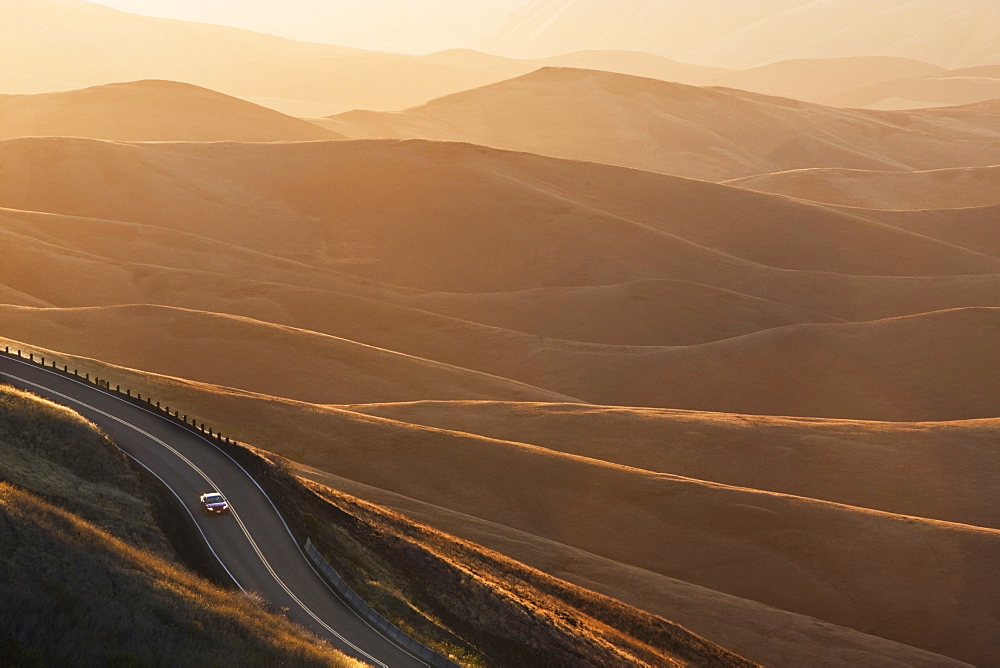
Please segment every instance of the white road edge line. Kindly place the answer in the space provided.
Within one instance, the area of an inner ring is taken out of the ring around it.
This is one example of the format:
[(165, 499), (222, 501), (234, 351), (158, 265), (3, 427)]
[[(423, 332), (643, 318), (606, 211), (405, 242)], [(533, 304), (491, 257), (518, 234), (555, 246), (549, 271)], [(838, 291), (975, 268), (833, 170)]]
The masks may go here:
[(134, 456), (122, 450), (121, 450), (127, 457), (143, 468), (150, 474), (159, 480), (161, 484), (171, 492), (187, 513), (203, 538), (207, 546), (222, 567), (240, 590), (245, 593), (249, 593), (247, 591), (228, 568), (216, 552), (209, 541), (202, 528), (181, 497), (168, 483), (155, 472)]
[[(303, 559), (316, 576), (333, 595), (343, 602), (347, 609), (379, 635), (416, 660), (429, 668), (431, 665), (386, 635), (359, 613), (334, 589), (330, 585), (317, 569), (298, 543), (285, 520), (271, 498), (251, 474), (226, 451), (200, 433), (192, 431), (190, 433), (214, 448), (235, 464), (258, 489), (272, 507)], [(140, 405), (136, 405), (111, 392), (107, 391), (100, 387), (65, 375), (61, 372), (51, 370), (45, 367), (20, 358), (8, 358), (31, 368), (40, 369), (50, 374), (96, 391), (160, 419), (168, 422), (172, 425), (177, 426), (163, 415)]]
[[(387, 664), (383, 663), (354, 644), (330, 626), (324, 621), (298, 598), (276, 573), (250, 534), (249, 530), (239, 517), (234, 508), (230, 507), (230, 512), (235, 517), (247, 539), (263, 564), (279, 586), (299, 605), (302, 610), (312, 618), (321, 626), (354, 650), (366, 657), (382, 668), (388, 668)], [(221, 489), (215, 482), (196, 465), (175, 449), (160, 439), (140, 428), (120, 418), (81, 401), (68, 396), (54, 390), (19, 377), (12, 374), (7, 374), (12, 378), (33, 387), (44, 390), (72, 403), (77, 404), (115, 421), (132, 429), (168, 450), (184, 462), (214, 489)], [(207, 544), (221, 564), (222, 562), (199, 526), (199, 530), (205, 539)], [(233, 579), (241, 590), (246, 591), (234, 577)], [(275, 506), (266, 493), (264, 495), (273, 507)], [(279, 513), (279, 517), (287, 530), (287, 525)], [(74, 379), (69, 380), (88, 386), (88, 385)], [(172, 493), (177, 496), (176, 492), (168, 486)], [(292, 535), (293, 542), (298, 547), (297, 542)], [(190, 516), (190, 511), (185, 504), (184, 506)], [(243, 472), (249, 476), (243, 467), (240, 467)], [(251, 476), (251, 481), (256, 482)], [(353, 611), (350, 606), (345, 606)], [(114, 395), (107, 395), (116, 398)], [(384, 639), (385, 636), (379, 633)], [(393, 641), (393, 645), (398, 646)], [(156, 414), (149, 411), (152, 415)], [(391, 639), (385, 638), (391, 642)], [(148, 467), (143, 466), (148, 470)], [(223, 568), (226, 568), (223, 563)], [(51, 373), (46, 369), (44, 370)], [(299, 548), (301, 554), (301, 548)]]

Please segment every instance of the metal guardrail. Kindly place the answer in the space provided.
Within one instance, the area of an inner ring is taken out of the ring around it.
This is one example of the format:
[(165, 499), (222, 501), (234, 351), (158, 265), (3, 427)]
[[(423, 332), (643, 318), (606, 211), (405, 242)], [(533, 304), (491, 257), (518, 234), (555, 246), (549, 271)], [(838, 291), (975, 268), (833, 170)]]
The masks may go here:
[(414, 655), (438, 668), (460, 668), (458, 664), (442, 656), (418, 642), (393, 625), (367, 604), (343, 579), (318, 551), (308, 537), (303, 549), (328, 582), (345, 600), (360, 615), (383, 634)]
[[(461, 668), (458, 664), (426, 647), (393, 625), (367, 604), (344, 580), (316, 549), (308, 537), (305, 544), (305, 552), (336, 592), (363, 618), (392, 641), (436, 668)], [(29, 352), (25, 355), (20, 349), (12, 350), (6, 345), (0, 354), (37, 364), (43, 368), (50, 369), (68, 377), (87, 382), (134, 404), (150, 410), (157, 410), (170, 420), (205, 437), (231, 445), (241, 445), (238, 441), (225, 436), (209, 427), (175, 411), (148, 396), (144, 398), (141, 393), (134, 393), (128, 388), (122, 389), (119, 383), (112, 386), (111, 381), (86, 373), (81, 374), (78, 369), (64, 365), (60, 366), (51, 358), (46, 365), (46, 357)]]
[(182, 414), (177, 410), (171, 411), (169, 405), (161, 405), (161, 401), (155, 401), (148, 395), (144, 398), (141, 393), (133, 393), (130, 388), (122, 388), (120, 384), (112, 384), (110, 380), (97, 377), (91, 377), (90, 373), (80, 373), (78, 369), (65, 365), (60, 366), (51, 357), (46, 365), (46, 357), (32, 353), (24, 354), (21, 349), (11, 350), (9, 346), (5, 346), (1, 354), (35, 363), (42, 367), (71, 378), (87, 382), (93, 385), (145, 409), (159, 411), (164, 417), (205, 437), (229, 444), (239, 445), (238, 441), (224, 436), (219, 432), (201, 422)]

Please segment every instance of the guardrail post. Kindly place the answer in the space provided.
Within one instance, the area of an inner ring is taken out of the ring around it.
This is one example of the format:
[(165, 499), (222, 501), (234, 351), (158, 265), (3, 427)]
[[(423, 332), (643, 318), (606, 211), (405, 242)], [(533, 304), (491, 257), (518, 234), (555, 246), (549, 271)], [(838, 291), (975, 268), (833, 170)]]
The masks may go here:
[(29, 356), (30, 361), (34, 361), (34, 357), (33, 353), (30, 353)]
[(453, 668), (459, 668), (458, 664), (430, 649), (415, 640), (394, 626), (366, 603), (343, 579), (340, 575), (319, 552), (308, 536), (305, 543), (304, 550), (311, 562), (315, 564), (326, 577), (332, 587), (343, 595), (359, 615), (363, 617), (398, 642), (404, 644), (420, 658), (430, 662), (433, 666)]

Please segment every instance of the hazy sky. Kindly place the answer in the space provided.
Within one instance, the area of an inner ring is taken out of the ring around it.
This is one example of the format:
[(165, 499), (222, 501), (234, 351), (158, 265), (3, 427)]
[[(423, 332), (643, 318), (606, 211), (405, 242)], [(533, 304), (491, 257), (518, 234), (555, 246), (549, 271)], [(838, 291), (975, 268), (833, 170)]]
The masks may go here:
[(476, 48), (481, 45), (482, 35), (492, 29), (514, 10), (525, 5), (528, 0), (91, 0), (99, 3), (134, 13), (227, 25), (276, 34), (300, 40), (328, 42), (344, 46), (401, 52), (422, 53), (451, 48)]
[(686, 62), (723, 67), (751, 67), (787, 59), (874, 55), (912, 58), (947, 67), (1000, 63), (1000, 0), (98, 0), (102, 4), (137, 13), (236, 26), (302, 40), (324, 42), (342, 46), (407, 53), (426, 53), (455, 48), (470, 48), (513, 57), (539, 57), (589, 49), (612, 49), (644, 51)]

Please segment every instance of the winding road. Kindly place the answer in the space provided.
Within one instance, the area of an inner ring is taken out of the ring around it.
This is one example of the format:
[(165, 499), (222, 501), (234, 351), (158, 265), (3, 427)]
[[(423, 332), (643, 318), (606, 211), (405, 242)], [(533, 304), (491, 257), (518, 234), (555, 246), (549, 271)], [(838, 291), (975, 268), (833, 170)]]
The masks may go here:
[[(286, 615), (350, 656), (378, 667), (429, 666), (385, 637), (354, 612), (324, 581), (304, 554), (276, 507), (252, 477), (231, 457), (206, 438), (167, 419), (160, 413), (144, 408), (92, 384), (16, 357), (0, 353), (0, 381), (46, 398), (77, 411), (99, 426), (122, 450), (161, 481), (170, 490), (198, 528), (207, 545), (239, 589), (256, 592), (273, 605), (283, 609)], [(211, 490), (221, 491), (231, 503), (231, 513), (221, 516), (205, 516), (199, 504), (198, 495)]]

